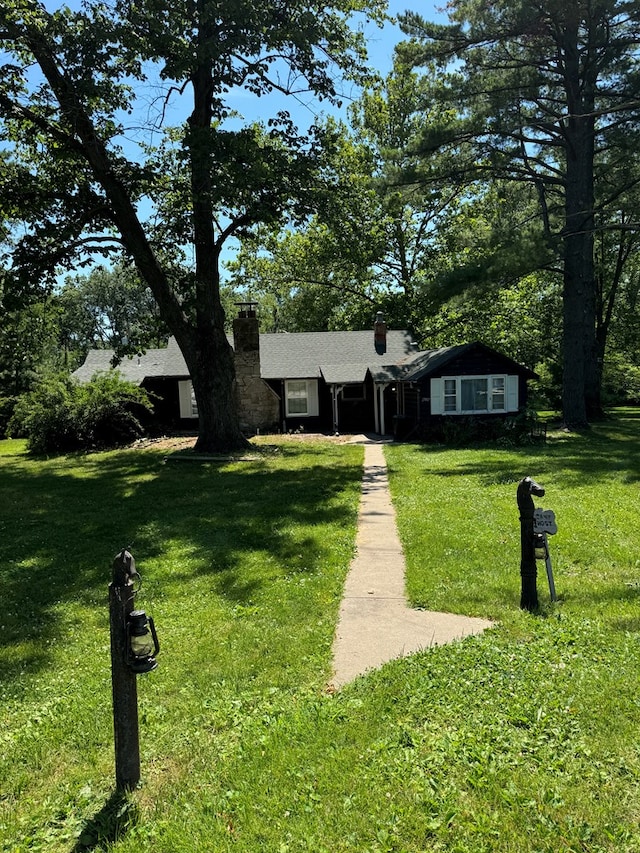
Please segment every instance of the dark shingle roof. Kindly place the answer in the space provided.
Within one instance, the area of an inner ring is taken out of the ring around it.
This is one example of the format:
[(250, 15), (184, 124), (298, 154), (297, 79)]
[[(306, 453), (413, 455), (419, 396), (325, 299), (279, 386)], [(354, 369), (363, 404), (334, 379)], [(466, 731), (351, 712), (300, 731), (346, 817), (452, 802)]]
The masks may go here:
[(416, 381), (425, 375), (433, 372), (473, 345), (470, 344), (448, 346), (433, 350), (420, 352), (405, 372), (403, 378), (407, 381)]
[(496, 356), (516, 374), (520, 374), (533, 379), (538, 378), (534, 372), (505, 355), (496, 351), (482, 343), (477, 341), (469, 343), (456, 345), (418, 353), (401, 378), (406, 381), (418, 381), (425, 376), (439, 373), (446, 364), (458, 357), (468, 352), (474, 352), (474, 354), (489, 353)]
[[(337, 385), (363, 382), (368, 371), (376, 382), (416, 381), (439, 370), (450, 361), (471, 348), (489, 349), (482, 344), (474, 343), (450, 346), (428, 351), (417, 352), (407, 331), (387, 331), (386, 351), (381, 353), (376, 351), (373, 333), (369, 331), (344, 331), (260, 334), (261, 375), (263, 379), (309, 379), (322, 377), (329, 384)], [(167, 348), (150, 350), (138, 357), (124, 359), (117, 368), (124, 378), (139, 384), (146, 378), (166, 378), (187, 379), (189, 375), (184, 359), (174, 338), (170, 338)], [(107, 350), (90, 351), (85, 362), (73, 375), (82, 382), (89, 381), (96, 372), (110, 369), (113, 351)], [(504, 356), (500, 358), (513, 365), (514, 371), (535, 379), (536, 374)]]
[[(385, 365), (393, 365), (416, 354), (407, 331), (387, 331), (387, 344), (385, 353), (376, 352), (373, 331), (345, 331), (260, 334), (261, 377), (265, 379), (312, 378), (322, 377), (330, 384), (346, 384), (364, 381), (367, 371), (383, 370)], [(167, 348), (149, 350), (138, 357), (124, 358), (117, 368), (124, 378), (139, 384), (146, 378), (188, 378), (189, 374), (183, 357), (174, 338), (170, 338)], [(82, 382), (89, 381), (94, 374), (110, 369), (113, 350), (93, 350), (88, 353), (86, 362), (72, 374)]]
[(374, 370), (384, 365), (395, 364), (413, 352), (410, 335), (405, 331), (391, 331), (387, 332), (386, 352), (378, 353), (374, 345), (374, 337), (371, 331), (345, 331), (266, 334), (260, 336), (261, 364), (261, 376), (266, 379), (293, 378), (316, 378), (321, 376), (330, 384), (356, 383), (364, 381), (367, 370)]
[[(116, 368), (126, 380), (139, 384), (146, 378), (156, 377), (173, 378), (188, 378), (189, 374), (182, 354), (174, 338), (170, 338), (166, 348), (150, 349), (137, 356), (123, 358)], [(72, 375), (81, 382), (87, 382), (97, 373), (107, 371), (112, 367), (113, 350), (90, 350), (85, 361)]]

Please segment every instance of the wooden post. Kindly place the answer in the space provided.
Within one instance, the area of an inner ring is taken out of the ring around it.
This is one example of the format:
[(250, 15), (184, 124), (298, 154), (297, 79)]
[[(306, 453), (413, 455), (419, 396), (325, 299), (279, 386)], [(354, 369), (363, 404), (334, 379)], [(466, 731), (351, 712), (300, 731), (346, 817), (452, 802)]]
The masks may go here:
[(537, 571), (534, 538), (534, 506), (532, 495), (541, 496), (545, 495), (545, 490), (529, 477), (526, 477), (518, 483), (517, 494), (517, 502), (520, 513), (521, 553), (520, 571), (521, 577), (521, 592), (520, 607), (532, 612), (538, 609), (537, 580)]
[(112, 682), (116, 786), (118, 790), (132, 790), (140, 782), (140, 762), (136, 675), (127, 664), (127, 619), (133, 609), (135, 562), (131, 554), (124, 548), (113, 561), (112, 581), (109, 586), (109, 596)]

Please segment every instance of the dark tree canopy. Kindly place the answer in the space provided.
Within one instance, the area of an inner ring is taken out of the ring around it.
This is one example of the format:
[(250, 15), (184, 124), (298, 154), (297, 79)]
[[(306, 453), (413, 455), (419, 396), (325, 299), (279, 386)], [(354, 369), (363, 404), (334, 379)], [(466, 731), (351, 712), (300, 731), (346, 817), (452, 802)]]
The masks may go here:
[[(408, 64), (427, 67), (426, 78), (432, 81), (430, 99), (443, 105), (441, 123), (427, 122), (420, 149), (425, 156), (435, 151), (449, 153), (452, 173), (472, 181), (485, 179), (521, 182), (531, 187), (537, 195), (540, 225), (549, 249), (556, 248), (563, 265), (563, 408), (566, 423), (580, 427), (599, 410), (600, 367), (596, 342), (596, 279), (593, 237), (605, 214), (616, 210), (621, 196), (640, 181), (640, 171), (633, 167), (630, 152), (637, 149), (640, 112), (638, 61), (640, 37), (640, 6), (627, 0), (505, 0), (488, 3), (475, 0), (453, 0), (447, 7), (451, 23), (445, 26), (429, 23), (413, 12), (402, 16), (402, 27), (412, 39), (399, 47), (399, 55)], [(549, 262), (546, 252), (539, 263)]]
[[(136, 2), (86, 2), (79, 12), (63, 7), (52, 13), (35, 0), (7, 0), (0, 9), (0, 141), (3, 150), (0, 219), (13, 224), (12, 271), (31, 282), (97, 251), (120, 252), (131, 261), (157, 301), (162, 318), (179, 344), (193, 380), (200, 417), (199, 449), (220, 450), (243, 445), (233, 400), (234, 366), (225, 331), (220, 289), (220, 257), (227, 240), (265, 222), (275, 223), (306, 216), (319, 202), (321, 148), (315, 132), (300, 134), (286, 113), (273, 114), (261, 127), (230, 127), (229, 94), (242, 89), (254, 97), (305, 92), (337, 102), (339, 80), (346, 73), (357, 79), (364, 62), (364, 42), (349, 22), (358, 13), (380, 16), (378, 0), (338, 0), (330, 5), (302, 0), (241, 0), (231, 5), (225, 0), (143, 0)], [(176, 129), (163, 126), (174, 102), (179, 101), (186, 121)]]

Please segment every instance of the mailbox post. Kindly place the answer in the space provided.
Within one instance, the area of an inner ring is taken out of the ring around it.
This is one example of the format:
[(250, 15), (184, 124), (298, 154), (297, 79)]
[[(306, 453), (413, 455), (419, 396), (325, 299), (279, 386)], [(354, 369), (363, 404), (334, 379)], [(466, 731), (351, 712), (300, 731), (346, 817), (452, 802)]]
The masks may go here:
[(127, 665), (128, 649), (128, 624), (134, 601), (134, 579), (137, 575), (134, 558), (127, 549), (123, 549), (115, 558), (112, 565), (112, 581), (109, 586), (109, 598), (112, 683), (116, 786), (118, 790), (132, 790), (140, 782), (140, 761), (136, 673)]
[(534, 512), (534, 533), (536, 542), (540, 544), (540, 548), (536, 545), (536, 558), (545, 560), (546, 569), (549, 586), (551, 601), (553, 602), (557, 601), (555, 586), (548, 543), (548, 536), (557, 533), (557, 525), (555, 519), (555, 513), (551, 510), (545, 510), (541, 508), (536, 508)]
[(537, 571), (535, 549), (534, 522), (534, 514), (535, 508), (532, 496), (544, 496), (545, 489), (529, 477), (525, 477), (519, 482), (517, 490), (517, 502), (520, 514), (521, 544), (521, 560), (520, 564), (521, 584), (521, 590), (520, 607), (532, 612), (538, 610), (537, 579)]

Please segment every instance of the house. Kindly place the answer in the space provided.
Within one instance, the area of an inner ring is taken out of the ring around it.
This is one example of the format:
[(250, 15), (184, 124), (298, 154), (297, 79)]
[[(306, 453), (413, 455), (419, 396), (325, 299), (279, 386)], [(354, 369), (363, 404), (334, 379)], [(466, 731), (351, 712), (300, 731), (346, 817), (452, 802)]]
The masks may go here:
[[(250, 435), (258, 431), (355, 432), (394, 433), (400, 437), (426, 432), (443, 420), (460, 416), (505, 417), (522, 409), (526, 405), (528, 379), (535, 378), (535, 373), (479, 342), (419, 352), (407, 331), (390, 330), (379, 313), (372, 331), (344, 331), (260, 334), (254, 303), (242, 303), (233, 324), (233, 344), (235, 352), (238, 408), (243, 429)], [(174, 339), (170, 339), (167, 348), (149, 350), (136, 358), (123, 360), (118, 369), (125, 379), (138, 383), (154, 395), (156, 420), (165, 427), (196, 428), (197, 408), (186, 364)], [(95, 349), (74, 374), (79, 381), (88, 381), (95, 373), (109, 369), (113, 352)]]

